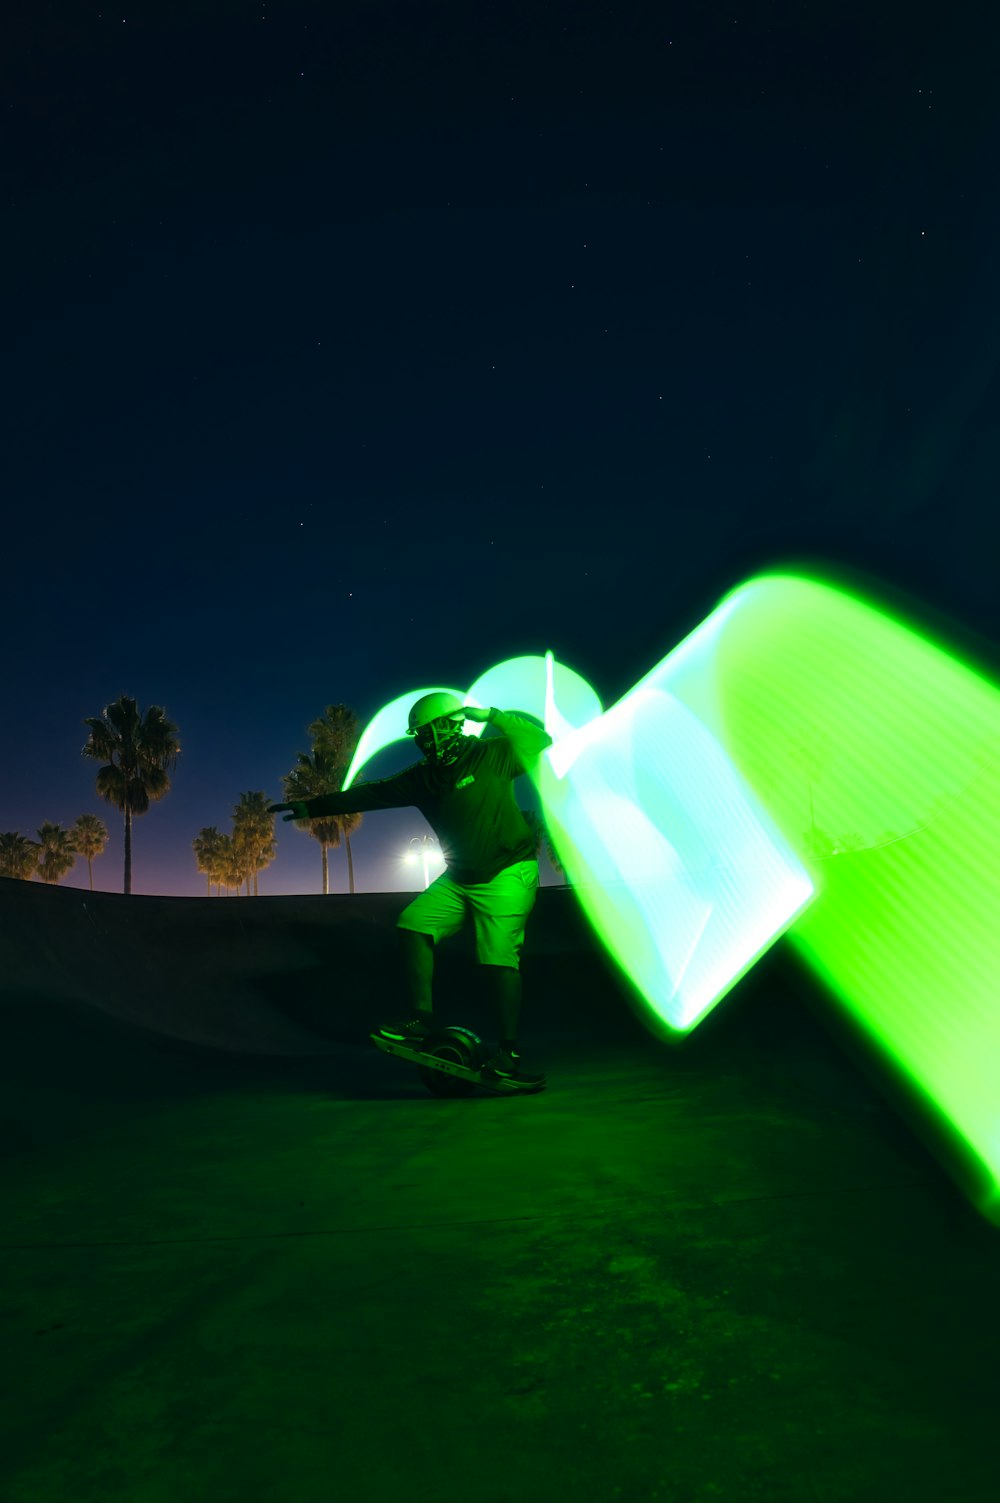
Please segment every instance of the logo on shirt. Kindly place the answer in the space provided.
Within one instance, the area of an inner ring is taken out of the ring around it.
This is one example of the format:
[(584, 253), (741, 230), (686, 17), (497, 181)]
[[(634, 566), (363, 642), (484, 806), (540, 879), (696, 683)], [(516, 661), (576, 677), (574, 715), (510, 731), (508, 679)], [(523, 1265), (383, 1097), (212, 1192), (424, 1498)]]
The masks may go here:
[(474, 776), (470, 774), (470, 775), (457, 782), (455, 786), (456, 787), (456, 791), (472, 784), (475, 782)]

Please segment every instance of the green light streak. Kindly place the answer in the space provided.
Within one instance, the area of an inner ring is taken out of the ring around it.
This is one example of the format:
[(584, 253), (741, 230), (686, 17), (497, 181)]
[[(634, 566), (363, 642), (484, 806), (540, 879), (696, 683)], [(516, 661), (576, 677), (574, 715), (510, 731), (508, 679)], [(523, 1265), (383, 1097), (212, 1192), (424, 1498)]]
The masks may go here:
[[(588, 682), (549, 655), (511, 658), (478, 678), (464, 698), (469, 703), (521, 709), (541, 719), (555, 742), (533, 775), (550, 834), (590, 921), (629, 983), (647, 1026), (664, 1038), (676, 1039), (691, 1029), (783, 931), (813, 893), (808, 875), (703, 725), (668, 692), (675, 665), (684, 659), (684, 645), (607, 715)], [(395, 699), (378, 713), (364, 732), (344, 786), (348, 786), (365, 762), (400, 738), (410, 704), (429, 690), (417, 689)]]
[[(361, 736), (355, 753), (342, 785), (342, 790), (348, 790), (363, 766), (388, 746), (405, 739), (409, 708), (418, 699), (433, 692), (445, 692), (463, 700), (462, 691), (439, 685), (435, 685), (428, 688), (420, 688), (397, 697), (381, 709), (366, 727)], [(483, 727), (472, 723), (471, 729), (473, 733), (479, 733)]]
[(747, 781), (767, 799), (769, 811), (822, 878), (822, 898), (797, 922), (790, 941), (823, 979), (907, 1094), (937, 1127), (936, 1144), (960, 1152), (959, 1174), (985, 1214), (1000, 1222), (1000, 1005), (998, 998), (1000, 871), (1000, 694), (994, 685), (940, 646), (871, 605), (827, 585), (796, 577), (774, 576), (751, 581), (728, 599), (729, 621), (714, 654), (721, 741)]
[[(465, 701), (526, 710), (542, 719), (554, 742), (533, 773), (550, 833), (584, 910), (630, 987), (645, 1024), (664, 1040), (686, 1037), (782, 932), (823, 980), (875, 1054), (933, 1129), (931, 1141), (983, 1212), (1000, 1225), (1000, 1007), (997, 1003), (1000, 816), (1000, 691), (938, 644), (859, 597), (822, 580), (775, 574), (743, 584), (611, 709), (604, 711), (589, 684), (550, 655), (511, 659), (477, 679)], [(399, 738), (417, 689), (393, 701), (367, 727), (344, 787), (377, 751)]]
[[(543, 720), (550, 674), (546, 659), (538, 656), (525, 656), (506, 660), (480, 676), (468, 692), (442, 685), (414, 689), (396, 698), (378, 711), (363, 732), (342, 786), (344, 790), (350, 787), (362, 768), (384, 749), (406, 738), (405, 732), (409, 708), (419, 697), (434, 692), (446, 692), (469, 704), (481, 707), (519, 708)], [(586, 680), (565, 665), (555, 664), (552, 681), (558, 690), (561, 708), (557, 723), (560, 732), (577, 727), (600, 716), (602, 707), (596, 693)], [(466, 722), (465, 734), (480, 735), (486, 727), (482, 723)], [(554, 733), (546, 721), (550, 734)]]
[[(557, 741), (568, 732), (598, 719), (602, 712), (602, 705), (594, 689), (582, 676), (555, 660), (550, 653), (544, 657), (533, 655), (509, 659), (481, 676), (473, 685), (466, 699), (479, 705), (523, 710), (543, 721), (550, 735)], [(558, 698), (558, 709), (554, 708), (553, 694)]]
[(689, 1031), (715, 1006), (812, 897), (813, 887), (803, 867), (700, 720), (671, 693), (672, 657), (599, 720), (562, 737), (541, 761), (536, 776), (545, 819), (562, 861), (595, 931), (645, 1007), (646, 1024), (662, 1038), (674, 1038)]

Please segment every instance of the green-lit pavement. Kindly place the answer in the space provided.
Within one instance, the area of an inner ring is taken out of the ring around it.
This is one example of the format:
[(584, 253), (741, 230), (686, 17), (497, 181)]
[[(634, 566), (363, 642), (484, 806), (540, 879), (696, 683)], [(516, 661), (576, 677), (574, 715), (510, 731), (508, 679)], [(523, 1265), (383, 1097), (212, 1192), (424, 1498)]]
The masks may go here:
[[(816, 1500), (921, 1499), (994, 1503), (1000, 1484), (995, 1418), (1000, 1321), (997, 1232), (977, 1217), (904, 1126), (803, 1017), (758, 1026), (765, 984), (697, 1057), (675, 1055), (628, 1026), (602, 1037), (599, 997), (575, 1034), (546, 1034), (538, 1050), (550, 1089), (529, 1099), (434, 1100), (411, 1068), (359, 1043), (322, 1058), (272, 1064), (168, 1054), (106, 1019), (55, 1006), (16, 1009), (9, 1043), (11, 1127), (4, 1187), (3, 1322), (6, 1378), (0, 1492), (6, 1503), (211, 1503), (509, 1499)], [(45, 1056), (50, 1070), (36, 1080), (28, 1064)]]

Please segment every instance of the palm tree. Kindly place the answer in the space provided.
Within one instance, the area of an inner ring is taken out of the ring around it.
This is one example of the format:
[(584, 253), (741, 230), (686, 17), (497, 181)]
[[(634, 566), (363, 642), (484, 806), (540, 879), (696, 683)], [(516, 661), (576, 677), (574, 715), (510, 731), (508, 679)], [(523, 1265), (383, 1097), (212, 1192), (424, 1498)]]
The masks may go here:
[[(281, 781), (286, 799), (290, 801), (317, 797), (337, 791), (341, 781), (337, 776), (337, 769), (322, 751), (315, 751), (312, 756), (300, 750), (295, 766)], [(359, 823), (360, 815), (326, 815), (321, 819), (295, 819), (296, 830), (303, 830), (319, 843), (323, 856), (323, 893), (329, 893), (329, 848), (340, 845), (341, 827), (345, 818)]]
[(214, 881), (217, 886), (217, 892), (221, 892), (220, 863), (220, 850), (223, 837), (216, 827), (203, 827), (192, 842), (198, 870), (206, 875), (209, 896), (211, 896), (211, 886)]
[(233, 811), (233, 841), (240, 854), (246, 869), (246, 877), (249, 896), (249, 878), (253, 876), (253, 895), (258, 896), (258, 873), (273, 862), (277, 847), (274, 833), (275, 825), (274, 815), (268, 815), (267, 808), (270, 801), (264, 792), (247, 792), (240, 795), (239, 800)]
[(173, 767), (180, 752), (176, 726), (169, 722), (162, 707), (152, 705), (143, 716), (133, 698), (123, 696), (106, 706), (101, 716), (84, 719), (91, 732), (82, 751), (83, 755), (105, 763), (97, 773), (96, 786), (99, 794), (125, 814), (124, 894), (131, 894), (131, 843), (132, 817), (147, 812), (150, 803), (163, 797), (171, 787), (166, 770)]
[(238, 894), (247, 874), (244, 857), (230, 834), (222, 834), (219, 841), (217, 870), (219, 883), (226, 888), (228, 895), (234, 891)]
[(55, 884), (73, 867), (77, 853), (72, 832), (54, 823), (46, 822), (38, 829), (39, 850), (37, 864), (38, 874), (45, 883)]
[(360, 733), (360, 723), (357, 714), (345, 704), (327, 705), (322, 714), (307, 727), (315, 745), (320, 747), (331, 756), (334, 762), (343, 766), (345, 772), (357, 747)]
[(97, 816), (92, 814), (83, 814), (76, 819), (73, 833), (75, 846), (78, 853), (88, 859), (89, 887), (93, 892), (92, 859), (103, 853), (109, 837), (107, 828)]
[[(361, 727), (357, 714), (345, 704), (327, 705), (321, 716), (309, 725), (308, 730), (313, 740), (313, 752), (323, 751), (336, 769), (333, 787), (324, 791), (339, 791), (358, 744)], [(344, 840), (348, 867), (349, 890), (352, 895), (355, 891), (353, 860), (350, 836), (360, 825), (363, 815), (355, 813), (333, 817)], [(335, 845), (339, 844), (339, 838), (328, 843)]]
[(37, 843), (16, 832), (0, 833), (0, 876), (24, 880), (29, 880), (37, 872), (39, 848)]

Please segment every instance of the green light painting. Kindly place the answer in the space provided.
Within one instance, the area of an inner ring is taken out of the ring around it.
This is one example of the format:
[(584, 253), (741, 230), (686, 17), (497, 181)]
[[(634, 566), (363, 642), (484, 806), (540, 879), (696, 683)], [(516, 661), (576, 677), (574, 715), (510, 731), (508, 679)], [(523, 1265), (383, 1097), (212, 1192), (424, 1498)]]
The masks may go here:
[(465, 700), (479, 705), (524, 710), (542, 720), (553, 739), (558, 740), (572, 730), (599, 719), (603, 707), (593, 687), (581, 676), (552, 658), (551, 653), (546, 656), (526, 656), (510, 659), (485, 673), (472, 686)]
[(671, 660), (667, 658), (656, 681), (648, 679), (598, 720), (560, 738), (541, 761), (535, 776), (548, 828), (578, 897), (601, 939), (645, 1006), (647, 1025), (665, 1039), (687, 1032), (713, 1007), (810, 899), (814, 890), (805, 870), (704, 724), (669, 691)]
[[(548, 828), (582, 907), (630, 985), (646, 1025), (663, 1039), (682, 1040), (782, 933), (838, 999), (851, 1026), (923, 1113), (917, 1127), (933, 1125), (932, 1146), (951, 1148), (949, 1165), (982, 1211), (1000, 1224), (1000, 1007), (996, 995), (1000, 891), (1000, 691), (982, 675), (919, 631), (830, 581), (776, 573), (755, 578), (727, 596), (703, 624), (606, 712), (585, 680), (549, 655), (512, 659), (481, 676), (465, 701), (526, 710), (542, 719), (554, 741), (533, 773)], [(381, 711), (365, 732), (347, 781), (383, 746), (399, 738), (415, 689)]]
[[(467, 692), (443, 685), (415, 689), (397, 697), (378, 712), (364, 729), (342, 787), (349, 788), (364, 765), (389, 746), (404, 739), (409, 708), (419, 697), (434, 692), (446, 692), (469, 704), (481, 707), (518, 708), (543, 718), (550, 683), (557, 687), (561, 709), (555, 716), (557, 731), (561, 734), (600, 716), (602, 707), (594, 689), (578, 674), (561, 664), (550, 667), (546, 659), (539, 656), (527, 656), (507, 660), (481, 675)], [(466, 722), (466, 734), (480, 735), (486, 727), (482, 723)], [(545, 721), (550, 734), (555, 735), (551, 725)]]
[[(664, 1038), (678, 1039), (718, 1002), (766, 947), (772, 944), (813, 893), (809, 878), (787, 843), (699, 720), (670, 694), (668, 686), (676, 653), (607, 715), (589, 683), (550, 655), (510, 659), (480, 676), (467, 693), (448, 689), (468, 703), (523, 709), (541, 719), (555, 742), (533, 776), (550, 833), (587, 916), (628, 981), (647, 1026)], [(347, 788), (365, 762), (401, 737), (409, 706), (429, 689), (416, 689), (391, 701), (366, 727), (344, 784)]]
[(924, 635), (842, 590), (801, 577), (775, 576), (753, 580), (729, 597), (713, 654), (718, 737), (734, 763), (816, 875), (823, 895), (797, 922), (789, 941), (826, 983), (888, 1067), (889, 1075), (937, 1126), (936, 1141), (958, 1151), (960, 1176), (984, 1213), (1000, 1222), (1000, 999), (996, 988), (1000, 952), (1000, 693), (990, 681)]
[[(343, 791), (349, 788), (362, 768), (382, 750), (405, 737), (409, 708), (416, 700), (430, 693), (441, 692), (450, 693), (460, 700), (469, 699), (459, 690), (440, 685), (436, 685), (426, 688), (416, 689), (396, 698), (381, 709), (364, 729), (342, 785)], [(482, 731), (482, 726), (470, 722), (467, 726), (475, 735)]]

